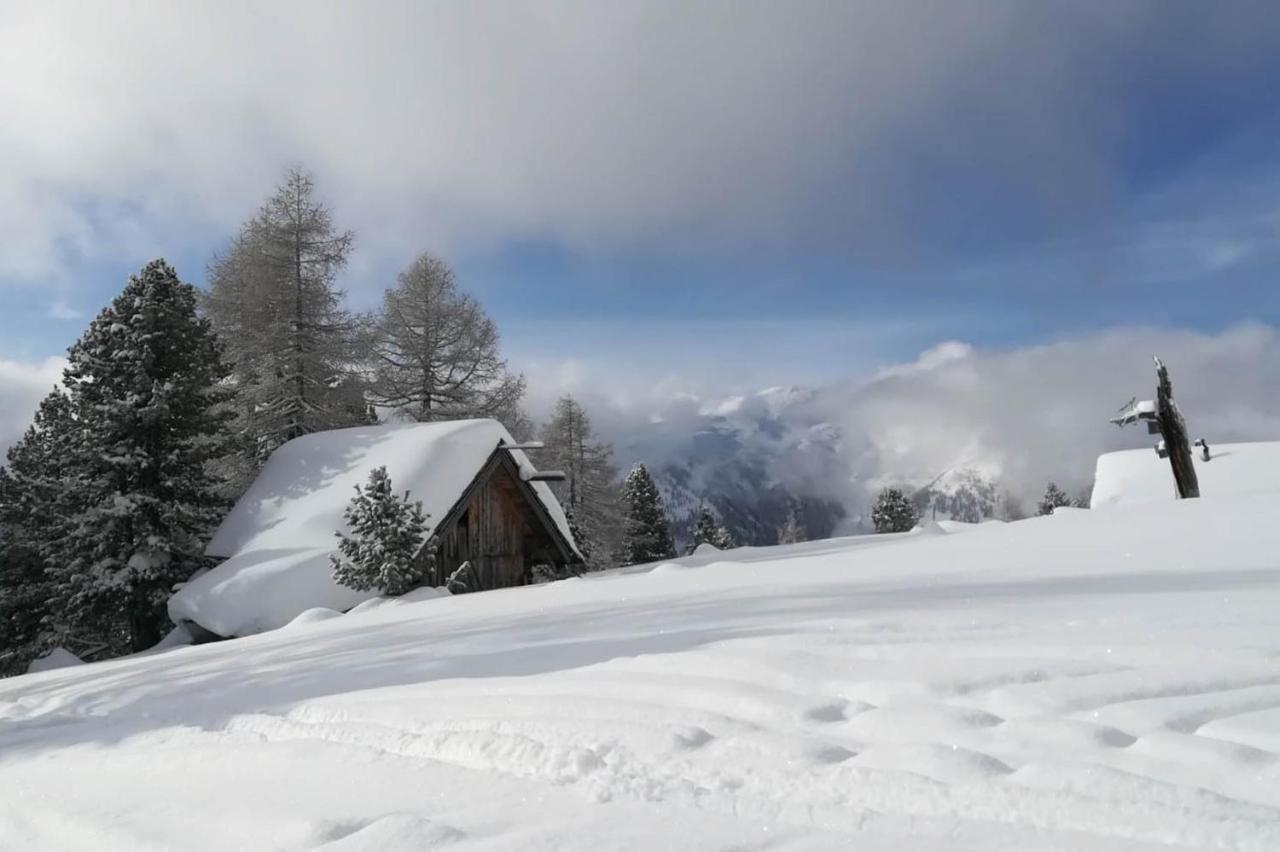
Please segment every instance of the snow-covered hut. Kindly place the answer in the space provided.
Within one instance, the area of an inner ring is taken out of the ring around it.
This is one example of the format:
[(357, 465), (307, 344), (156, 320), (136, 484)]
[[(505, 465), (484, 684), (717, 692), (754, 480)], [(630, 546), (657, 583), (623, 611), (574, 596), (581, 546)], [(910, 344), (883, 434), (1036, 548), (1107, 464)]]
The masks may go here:
[(561, 505), (507, 431), (496, 420), (476, 420), (360, 427), (306, 435), (282, 445), (270, 458), (257, 479), (224, 520), (207, 546), (206, 555), (224, 560), (180, 588), (169, 601), (169, 613), (177, 624), (193, 624), (218, 637), (242, 636), (283, 626), (301, 613), (316, 606), (343, 611), (377, 594), (352, 590), (334, 583), (330, 559), (337, 546), (336, 531), (345, 530), (344, 513), (359, 483), (364, 485), (373, 469), (385, 465), (397, 494), (409, 490), (411, 499), (421, 501), (428, 516), (425, 541), (436, 544), (437, 568), (428, 583), (438, 584), (463, 562), (469, 561), (483, 589), (525, 584), (535, 564), (562, 566), (582, 561)]
[[(1202, 499), (1249, 496), (1280, 490), (1280, 442), (1252, 442), (1254, 443), (1212, 444), (1207, 461), (1198, 450), (1193, 460)], [(1098, 458), (1090, 506), (1095, 509), (1158, 502), (1171, 502), (1178, 497), (1168, 461), (1160, 457), (1155, 450), (1148, 448), (1105, 453)]]

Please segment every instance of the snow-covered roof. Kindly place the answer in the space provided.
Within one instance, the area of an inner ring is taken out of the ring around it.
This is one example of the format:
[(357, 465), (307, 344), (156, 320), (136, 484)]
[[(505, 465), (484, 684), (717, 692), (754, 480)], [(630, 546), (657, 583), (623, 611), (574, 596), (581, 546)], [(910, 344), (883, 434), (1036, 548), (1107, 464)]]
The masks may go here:
[[(1202, 461), (1198, 447), (1193, 450), (1194, 462), (1202, 498), (1280, 491), (1280, 441), (1230, 444), (1210, 444), (1210, 461)], [(1159, 457), (1153, 448), (1106, 453), (1098, 458), (1091, 502), (1091, 508), (1102, 508), (1107, 506), (1170, 501), (1176, 499), (1175, 486), (1169, 461)]]
[[(397, 494), (408, 490), (412, 499), (422, 501), (430, 536), (501, 443), (515, 444), (506, 429), (492, 419), (359, 427), (312, 434), (287, 442), (272, 455), (258, 477), (221, 524), (206, 549), (207, 555), (227, 560), (187, 584), (170, 599), (169, 612), (175, 621), (190, 620), (222, 636), (243, 635), (281, 627), (306, 609), (323, 606), (343, 611), (377, 593), (356, 591), (337, 585), (331, 578), (330, 555), (337, 549), (336, 531), (345, 529), (344, 514), (357, 484), (364, 485), (373, 469), (385, 465)], [(561, 507), (547, 483), (533, 480), (529, 484), (570, 546), (574, 540)], [(523, 472), (534, 469), (522, 451), (509, 451)]]

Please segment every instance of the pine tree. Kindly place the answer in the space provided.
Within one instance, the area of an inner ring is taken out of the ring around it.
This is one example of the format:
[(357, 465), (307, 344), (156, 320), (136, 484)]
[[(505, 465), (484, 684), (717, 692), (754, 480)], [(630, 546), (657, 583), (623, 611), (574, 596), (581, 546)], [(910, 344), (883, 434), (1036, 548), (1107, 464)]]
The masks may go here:
[(410, 501), (408, 491), (402, 497), (395, 495), (385, 466), (372, 470), (366, 487), (356, 486), (356, 494), (345, 512), (345, 519), (351, 534), (336, 533), (340, 540), (339, 554), (332, 557), (334, 580), (341, 585), (360, 591), (377, 589), (388, 595), (401, 595), (422, 584), (433, 565), (419, 561), (418, 556), (423, 547), (426, 520), (420, 501)]
[(591, 542), (586, 537), (578, 523), (571, 506), (563, 506), (568, 527), (579, 552), (585, 561), (590, 562), (592, 554)]
[(70, 350), (64, 380), (76, 429), (64, 452), (63, 527), (48, 559), (57, 581), (57, 618), (70, 628), (109, 629), (128, 636), (127, 649), (141, 651), (158, 641), (167, 618), (163, 607), (175, 582), (187, 580), (203, 563), (203, 544), (225, 509), (210, 463), (225, 452), (229, 416), (221, 350), (208, 321), (196, 317), (197, 292), (160, 259), (143, 268)]
[(513, 417), (525, 390), (524, 377), (510, 373), (500, 355), (497, 327), (472, 297), (458, 289), (452, 269), (444, 261), (424, 253), (400, 275), (397, 288), (385, 292), (382, 310), (373, 325), (371, 348), (374, 376), (371, 393), (376, 402), (422, 422), (473, 417)]
[[(52, 581), (46, 569), (43, 555), (57, 539), (56, 534), (66, 442), (71, 438), (74, 428), (66, 395), (56, 389), (41, 402), (31, 427), (8, 451), (6, 466), (0, 469), (0, 676), (24, 672), (29, 661), (53, 646), (55, 639), (47, 624), (51, 617)], [(72, 644), (65, 640), (58, 644)]]
[(790, 544), (799, 543), (807, 540), (807, 534), (797, 515), (794, 505), (789, 511), (787, 519), (783, 527), (779, 528), (778, 539), (780, 544)]
[(215, 258), (210, 267), (210, 290), (202, 306), (226, 346), (226, 357), (232, 366), (239, 442), (232, 467), (241, 485), (247, 485), (262, 462), (283, 442), (315, 431), (367, 423), (369, 410), (363, 398), (363, 382), (356, 373), (358, 325), (343, 307), (343, 295), (334, 282), (347, 262), (353, 240), (352, 232), (336, 232), (330, 211), (316, 199), (312, 178), (295, 168), (254, 218), (245, 224), (227, 252)]
[(723, 526), (717, 523), (714, 516), (706, 506), (700, 506), (693, 531), (693, 537), (689, 547), (689, 552), (693, 553), (701, 544), (708, 544), (720, 550), (732, 549), (735, 545), (731, 533)]
[(1037, 506), (1037, 514), (1043, 516), (1052, 514), (1054, 510), (1059, 507), (1071, 506), (1072, 502), (1066, 493), (1054, 482), (1050, 482), (1042, 499)]
[(897, 488), (886, 488), (880, 492), (872, 512), (872, 519), (877, 533), (892, 533), (907, 532), (914, 528), (919, 521), (919, 514), (916, 506)]
[(669, 525), (656, 484), (643, 464), (637, 464), (623, 483), (623, 499), (627, 510), (626, 529), (622, 555), (625, 564), (636, 564), (674, 558), (675, 552)]
[(557, 402), (551, 418), (543, 427), (540, 436), (546, 447), (537, 458), (540, 468), (565, 471), (567, 480), (552, 485), (557, 497), (578, 524), (581, 535), (578, 543), (591, 553), (584, 552), (590, 571), (609, 567), (609, 559), (621, 546), (624, 528), (623, 509), (616, 484), (617, 472), (611, 461), (612, 449), (608, 444), (596, 440), (589, 415), (573, 397), (565, 396)]

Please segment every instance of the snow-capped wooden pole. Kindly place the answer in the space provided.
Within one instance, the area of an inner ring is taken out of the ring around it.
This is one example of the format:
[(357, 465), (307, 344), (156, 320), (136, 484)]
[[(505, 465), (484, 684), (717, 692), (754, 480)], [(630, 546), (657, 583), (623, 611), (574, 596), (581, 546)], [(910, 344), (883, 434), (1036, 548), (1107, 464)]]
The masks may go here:
[(1156, 401), (1132, 399), (1111, 422), (1121, 427), (1139, 421), (1147, 421), (1149, 434), (1161, 434), (1161, 440), (1155, 448), (1160, 457), (1169, 459), (1179, 499), (1196, 498), (1200, 496), (1197, 476), (1184, 420), (1174, 401), (1172, 387), (1167, 368), (1157, 355), (1154, 359), (1158, 378)]
[(1197, 476), (1194, 465), (1191, 447), (1184, 420), (1174, 401), (1172, 388), (1167, 368), (1159, 358), (1155, 357), (1158, 378), (1157, 393), (1157, 420), (1174, 476), (1180, 498), (1196, 498), (1200, 496)]

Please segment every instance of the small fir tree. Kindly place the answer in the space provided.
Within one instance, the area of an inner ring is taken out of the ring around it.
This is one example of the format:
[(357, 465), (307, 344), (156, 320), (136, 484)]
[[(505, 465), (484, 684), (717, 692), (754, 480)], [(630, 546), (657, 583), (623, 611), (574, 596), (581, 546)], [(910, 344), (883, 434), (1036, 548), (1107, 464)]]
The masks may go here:
[(783, 527), (778, 529), (778, 539), (780, 544), (790, 544), (799, 543), (807, 540), (806, 530), (800, 522), (794, 507), (789, 510), (787, 519)]
[(623, 498), (626, 508), (626, 530), (622, 554), (624, 564), (636, 564), (674, 558), (675, 550), (669, 525), (656, 484), (643, 464), (637, 464), (624, 481)]
[(408, 491), (402, 497), (395, 494), (387, 471), (384, 465), (372, 470), (367, 486), (355, 486), (356, 494), (344, 514), (351, 535), (339, 534), (339, 554), (332, 556), (333, 578), (339, 584), (358, 591), (379, 590), (388, 595), (401, 595), (420, 585), (432, 566), (418, 562), (417, 557), (422, 548), (426, 519), (420, 501), (410, 501)]
[(1073, 503), (1066, 493), (1055, 483), (1050, 481), (1044, 496), (1037, 506), (1037, 514), (1041, 516), (1051, 515), (1056, 508), (1069, 506)]
[(594, 544), (587, 536), (578, 523), (573, 508), (565, 505), (564, 510), (568, 527), (574, 543), (585, 561), (590, 562), (594, 548)]
[(907, 532), (914, 528), (919, 521), (919, 514), (917, 508), (898, 488), (886, 488), (880, 492), (872, 512), (872, 519), (877, 533), (892, 533)]
[(718, 549), (723, 550), (733, 548), (735, 544), (729, 531), (723, 526), (718, 524), (709, 508), (702, 506), (699, 510), (693, 533), (693, 538), (689, 548), (690, 554), (703, 544), (709, 544)]

